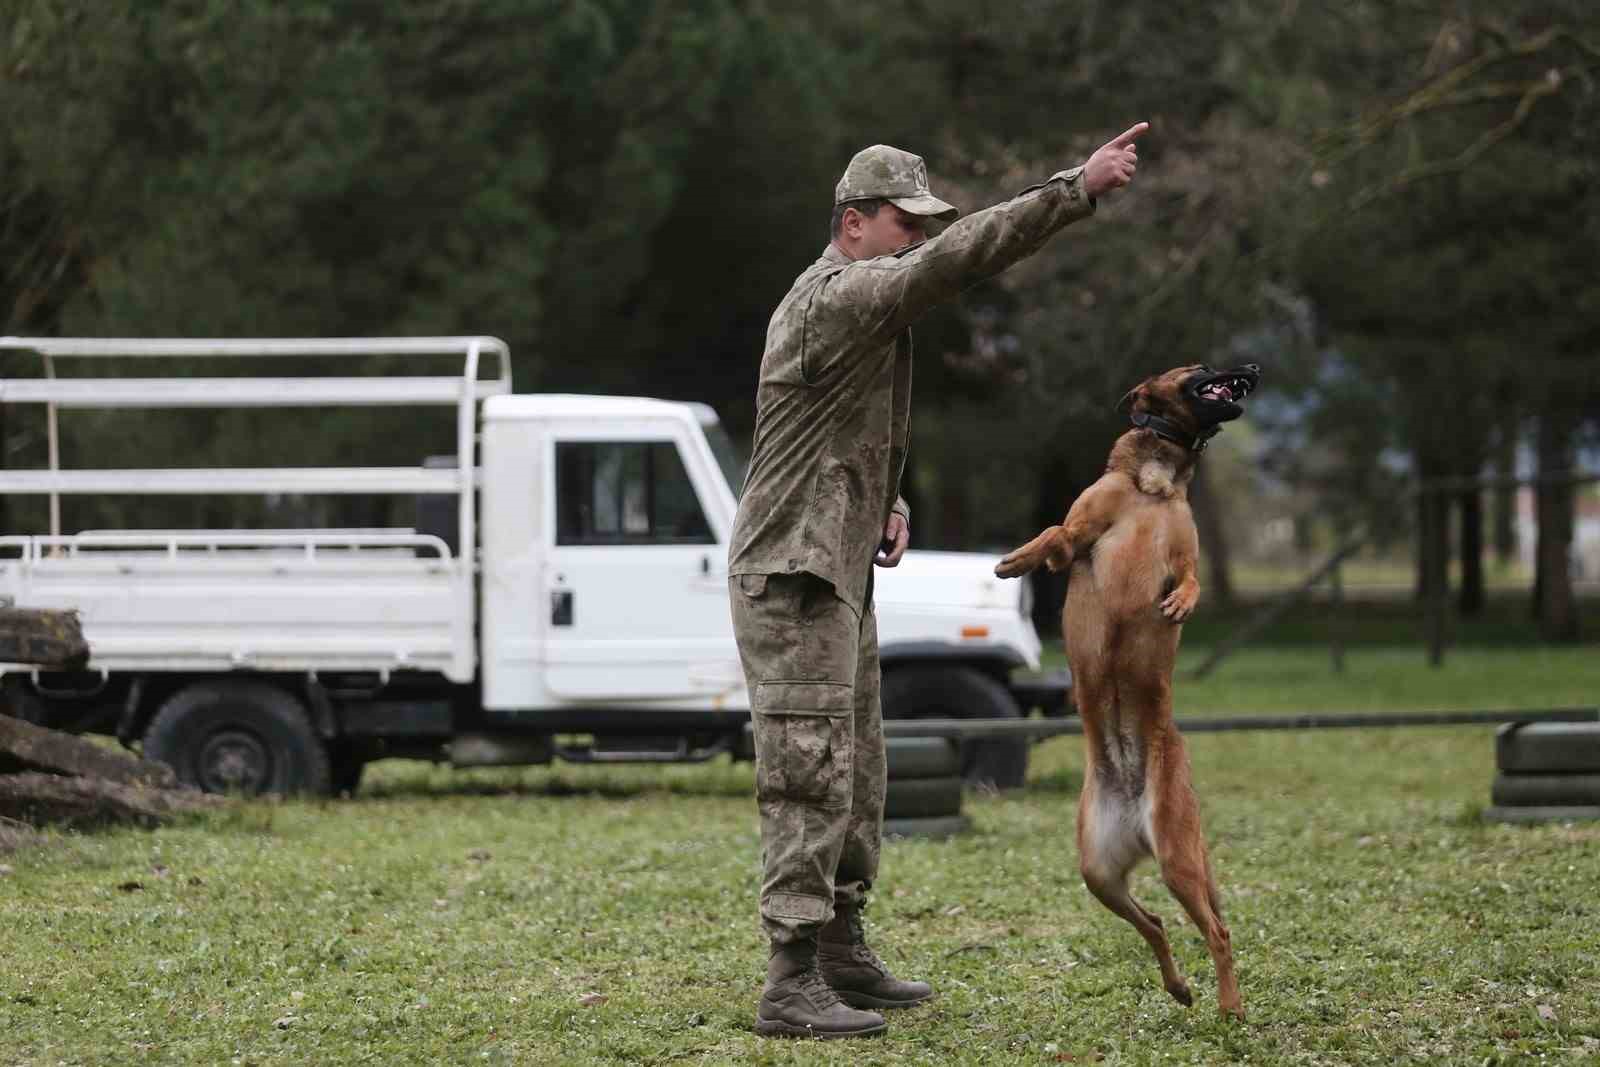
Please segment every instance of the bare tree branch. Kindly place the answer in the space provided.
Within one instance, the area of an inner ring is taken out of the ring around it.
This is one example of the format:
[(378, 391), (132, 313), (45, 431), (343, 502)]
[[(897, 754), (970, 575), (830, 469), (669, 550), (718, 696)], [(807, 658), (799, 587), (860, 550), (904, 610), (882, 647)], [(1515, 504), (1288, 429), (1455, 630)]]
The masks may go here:
[(1488, 150), (1514, 133), (1527, 120), (1539, 98), (1559, 92), (1563, 79), (1560, 72), (1552, 70), (1543, 78), (1528, 85), (1511, 117), (1487, 131), (1460, 153), (1447, 159), (1435, 160), (1405, 168), (1387, 182), (1358, 192), (1351, 200), (1351, 210), (1358, 210), (1379, 199), (1398, 193), (1423, 180), (1467, 170)]
[[(1564, 26), (1556, 26), (1515, 44), (1498, 46), (1456, 66), (1418, 88), (1402, 100), (1327, 136), (1326, 146), (1342, 145), (1326, 157), (1323, 166), (1336, 166), (1369, 147), (1406, 120), (1423, 113), (1503, 97), (1520, 96), (1519, 113), (1531, 97), (1535, 100), (1560, 88), (1560, 84), (1546, 87), (1549, 75), (1535, 83), (1498, 82), (1476, 87), (1463, 87), (1483, 71), (1502, 62), (1541, 54), (1564, 42), (1600, 62), (1600, 47), (1588, 42)], [(1578, 77), (1589, 72), (1589, 64), (1578, 64), (1561, 72)], [(1503, 42), (1499, 34), (1490, 35), (1485, 24), (1475, 23), (1472, 29)], [(1475, 159), (1487, 146), (1462, 153)]]

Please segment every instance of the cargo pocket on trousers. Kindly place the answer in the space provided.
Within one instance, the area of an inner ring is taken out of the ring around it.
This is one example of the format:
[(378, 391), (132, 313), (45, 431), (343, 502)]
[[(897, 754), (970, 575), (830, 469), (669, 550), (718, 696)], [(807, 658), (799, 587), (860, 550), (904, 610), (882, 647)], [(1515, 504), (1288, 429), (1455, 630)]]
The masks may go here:
[(844, 683), (780, 681), (759, 683), (755, 697), (758, 795), (846, 806), (851, 796), (853, 687)]

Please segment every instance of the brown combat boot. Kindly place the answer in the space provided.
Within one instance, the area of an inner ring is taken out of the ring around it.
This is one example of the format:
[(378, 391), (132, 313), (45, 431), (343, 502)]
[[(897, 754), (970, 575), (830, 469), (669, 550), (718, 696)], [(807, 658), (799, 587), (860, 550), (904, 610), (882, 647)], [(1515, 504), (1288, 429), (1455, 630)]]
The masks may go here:
[(823, 978), (817, 967), (817, 948), (815, 942), (800, 941), (784, 945), (774, 944), (766, 979), (757, 1013), (756, 1031), (765, 1036), (790, 1036), (824, 1038), (841, 1038), (874, 1035), (887, 1029), (883, 1017), (875, 1012), (857, 1010), (844, 1004)]
[(832, 919), (820, 929), (818, 948), (818, 966), (824, 978), (846, 1003), (858, 1008), (887, 1009), (907, 1007), (923, 1002), (932, 996), (932, 987), (924, 982), (899, 980), (866, 944), (860, 916), (861, 906), (838, 902)]

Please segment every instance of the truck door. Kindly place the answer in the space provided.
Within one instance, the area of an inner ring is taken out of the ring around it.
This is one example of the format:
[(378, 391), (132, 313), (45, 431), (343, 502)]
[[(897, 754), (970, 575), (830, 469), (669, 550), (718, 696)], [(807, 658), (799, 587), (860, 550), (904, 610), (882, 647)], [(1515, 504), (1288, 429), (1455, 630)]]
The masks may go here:
[(551, 695), (567, 699), (646, 702), (694, 700), (698, 705), (713, 704), (743, 687), (727, 604), (725, 531), (714, 530), (707, 505), (709, 477), (682, 426), (663, 425), (659, 434), (646, 437), (596, 436), (596, 431), (556, 430), (547, 453), (555, 517), (544, 570), (549, 614), (544, 647), (545, 687)]

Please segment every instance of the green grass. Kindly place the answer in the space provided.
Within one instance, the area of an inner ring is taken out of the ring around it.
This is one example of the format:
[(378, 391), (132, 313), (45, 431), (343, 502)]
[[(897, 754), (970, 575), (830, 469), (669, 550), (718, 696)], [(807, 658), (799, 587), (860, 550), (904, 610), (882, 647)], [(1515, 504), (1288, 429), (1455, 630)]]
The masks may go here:
[[(1453, 621), (1451, 642), (1439, 667), (1428, 666), (1416, 605), (1407, 597), (1350, 601), (1336, 608), (1320, 602), (1300, 605), (1200, 680), (1187, 673), (1206, 659), (1214, 643), (1234, 633), (1260, 609), (1260, 603), (1247, 601), (1228, 609), (1206, 603), (1185, 627), (1174, 684), (1174, 703), (1178, 715), (1207, 715), (1345, 711), (1484, 710), (1600, 706), (1600, 645), (1591, 643), (1567, 646), (1538, 645), (1523, 596), (1492, 598), (1479, 618)], [(1600, 634), (1600, 599), (1580, 601), (1586, 634)], [(1047, 638), (1043, 666), (1050, 669), (1067, 663), (1058, 636)], [(1344, 649), (1342, 670), (1335, 670), (1329, 636), (1339, 633)]]
[[(1600, 823), (1515, 828), (1480, 822), (1492, 774), (1492, 727), (1196, 735), (1189, 741), (1250, 1017), (1243, 1027), (1220, 1023), (1205, 949), (1148, 866), (1138, 874), (1138, 896), (1165, 918), (1199, 1003), (1187, 1011), (1166, 998), (1144, 942), (1087, 896), (1077, 876), (1071, 814), (1083, 768), (1078, 738), (1058, 738), (1036, 747), (1026, 792), (967, 800), (975, 832), (944, 842), (889, 843), (868, 926), (887, 959), (939, 988), (933, 1004), (893, 1016), (889, 1036), (866, 1045), (760, 1041), (749, 1031), (764, 957), (755, 914), (758, 841), (749, 765), (450, 772), (401, 762), (377, 766), (353, 802), (251, 804), (160, 830), (60, 836), (9, 857), (0, 884), (0, 1064), (253, 1063), (1208, 1063), (1323, 1064), (1591, 1062), (1600, 1054)], [(1206, 712), (1596, 703), (1598, 648), (1459, 651), (1436, 673), (1415, 649), (1353, 651), (1340, 678), (1315, 647), (1248, 650), (1203, 684), (1178, 684), (1180, 709)]]
[(1508, 709), (1600, 706), (1600, 645), (1568, 647), (1501, 648), (1467, 647), (1455, 649), (1438, 669), (1429, 667), (1421, 648), (1362, 647), (1346, 650), (1343, 672), (1335, 672), (1327, 649), (1287, 648), (1244, 652), (1227, 659), (1203, 680), (1185, 678), (1183, 670), (1203, 659), (1203, 650), (1180, 652), (1179, 673), (1173, 685), (1176, 714), (1253, 714), (1305, 712)]
[[(1366, 595), (1331, 604), (1323, 594), (1297, 605), (1251, 639), (1250, 648), (1305, 646), (1326, 649), (1335, 637), (1349, 647), (1425, 646), (1427, 636), (1422, 609), (1405, 589), (1386, 595)], [(1452, 607), (1446, 629), (1447, 649), (1486, 646), (1530, 648), (1542, 645), (1524, 593), (1491, 595), (1478, 615), (1462, 618)], [(1227, 606), (1207, 600), (1204, 593), (1197, 614), (1184, 626), (1185, 646), (1208, 646), (1232, 635), (1255, 618), (1271, 598), (1246, 596)], [(1587, 597), (1577, 601), (1581, 628), (1591, 641), (1600, 633), (1600, 597)]]
[[(1230, 576), (1238, 588), (1248, 591), (1264, 591), (1296, 587), (1304, 581), (1310, 569), (1332, 554), (1334, 545), (1324, 545), (1310, 550), (1295, 560), (1276, 563), (1245, 560), (1234, 563)], [(1347, 590), (1402, 591), (1410, 589), (1416, 580), (1417, 564), (1409, 557), (1375, 556), (1363, 553), (1345, 561), (1341, 568), (1341, 580)], [(1524, 594), (1533, 586), (1534, 574), (1515, 560), (1504, 566), (1490, 559), (1484, 569), (1484, 584), (1488, 590)], [(1450, 559), (1448, 579), (1457, 586), (1461, 580), (1460, 559)]]

